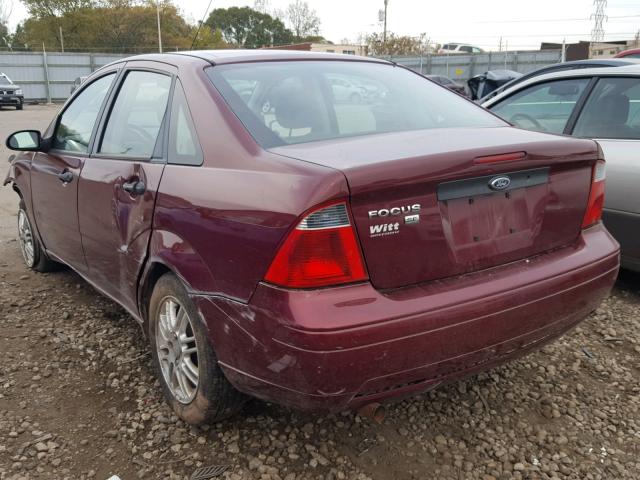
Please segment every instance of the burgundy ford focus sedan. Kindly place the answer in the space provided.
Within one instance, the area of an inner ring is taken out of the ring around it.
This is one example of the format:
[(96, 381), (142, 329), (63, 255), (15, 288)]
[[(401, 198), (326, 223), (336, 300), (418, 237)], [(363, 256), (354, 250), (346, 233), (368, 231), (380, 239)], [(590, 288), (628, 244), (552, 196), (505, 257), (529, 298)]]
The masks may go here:
[[(517, 130), (471, 102), (402, 67), (375, 59), (299, 52), (231, 50), (131, 57), (99, 69), (75, 92), (45, 132), (23, 131), (8, 137), (7, 145), (17, 151), (6, 180), (21, 197), (18, 216), (20, 245), (27, 266), (40, 272), (64, 263), (129, 311), (147, 333), (165, 396), (178, 415), (189, 423), (212, 422), (238, 411), (249, 395), (305, 410), (332, 411), (360, 407), (422, 391), (521, 355), (564, 333), (587, 316), (609, 292), (619, 270), (618, 246), (600, 222), (604, 193), (604, 160), (596, 142)], [(356, 98), (339, 90), (346, 85), (362, 93)]]

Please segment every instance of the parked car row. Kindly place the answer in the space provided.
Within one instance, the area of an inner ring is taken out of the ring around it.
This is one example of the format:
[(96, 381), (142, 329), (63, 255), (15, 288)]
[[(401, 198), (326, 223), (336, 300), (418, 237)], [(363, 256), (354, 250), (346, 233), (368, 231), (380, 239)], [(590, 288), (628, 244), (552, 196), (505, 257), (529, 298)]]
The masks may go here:
[(492, 86), (489, 92), (474, 98), (475, 99), (479, 98), (479, 103), (483, 104), (492, 98), (526, 80), (549, 73), (591, 68), (612, 67), (631, 65), (640, 63), (638, 60), (628, 58), (626, 59), (610, 59), (588, 60), (582, 60), (565, 62), (549, 65), (535, 70), (524, 75), (520, 74), (515, 75), (505, 84)]
[(640, 272), (640, 241), (638, 235), (640, 231), (640, 164), (637, 157), (640, 146), (640, 64), (630, 66), (562, 71), (534, 77), (522, 82), (484, 103), (485, 107), (516, 126), (536, 131), (596, 139), (603, 151), (607, 162), (607, 193), (604, 206), (604, 223), (622, 245), (622, 266)]
[[(117, 61), (96, 71), (82, 83), (44, 132), (29, 130), (13, 133), (6, 145), (17, 152), (5, 180), (19, 195), (18, 237), (26, 267), (44, 272), (64, 263), (131, 313), (146, 333), (164, 395), (178, 416), (192, 424), (216, 421), (238, 412), (249, 395), (303, 410), (336, 412), (350, 407), (376, 413), (380, 402), (418, 393), (517, 357), (562, 335), (595, 310), (616, 282), (620, 247), (601, 222), (605, 183), (605, 153), (614, 157), (620, 149), (577, 136), (598, 137), (591, 110), (626, 139), (636, 130), (635, 70), (618, 69), (621, 75), (602, 76), (590, 70), (558, 86), (522, 83), (512, 103), (508, 91), (493, 100), (497, 115), (410, 70), (379, 59), (279, 50), (234, 50), (141, 55)], [(509, 122), (528, 120), (539, 130), (582, 132), (571, 137), (513, 127)], [(541, 115), (546, 102), (557, 111)]]

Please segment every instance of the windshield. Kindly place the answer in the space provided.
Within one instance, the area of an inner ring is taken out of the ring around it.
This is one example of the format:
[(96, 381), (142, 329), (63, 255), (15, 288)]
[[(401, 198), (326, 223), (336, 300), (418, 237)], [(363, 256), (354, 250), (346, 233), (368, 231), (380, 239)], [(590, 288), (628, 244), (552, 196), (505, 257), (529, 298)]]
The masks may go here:
[(264, 148), (355, 136), (414, 130), (459, 127), (490, 127), (507, 125), (500, 120), (474, 104), (410, 71), (393, 65), (368, 62), (332, 61), (291, 61), (225, 65), (208, 68), (207, 73), (226, 101), (251, 134)]
[(13, 83), (9, 77), (5, 74), (4, 73), (0, 73), (0, 83), (6, 83), (13, 84)]

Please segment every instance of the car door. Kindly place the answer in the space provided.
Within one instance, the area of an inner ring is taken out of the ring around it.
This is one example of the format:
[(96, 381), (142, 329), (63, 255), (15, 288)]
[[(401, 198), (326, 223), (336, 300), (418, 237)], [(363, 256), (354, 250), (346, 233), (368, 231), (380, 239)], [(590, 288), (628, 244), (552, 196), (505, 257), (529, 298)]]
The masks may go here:
[(605, 198), (604, 223), (610, 231), (622, 245), (623, 265), (630, 266), (632, 262), (640, 270), (640, 242), (637, 237), (640, 227), (640, 77), (600, 77), (576, 122), (572, 134), (576, 136), (596, 139), (603, 151), (606, 161), (607, 188)]
[(526, 129), (549, 133), (565, 133), (566, 129), (573, 114), (588, 88), (592, 78), (579, 78), (561, 79), (538, 83), (526, 87), (503, 99), (498, 103), (488, 107), (492, 112), (518, 127)]
[(96, 78), (81, 91), (63, 110), (52, 127), (51, 149), (46, 152), (37, 152), (33, 158), (31, 168), (31, 185), (33, 213), (40, 236), (47, 251), (51, 256), (60, 260), (82, 273), (86, 268), (78, 223), (77, 198), (79, 176), (95, 135), (97, 121), (117, 75), (117, 70), (111, 70)]
[(103, 117), (91, 157), (87, 159), (80, 178), (78, 194), (78, 210), (79, 226), (90, 278), (96, 286), (134, 312), (137, 308), (136, 297), (138, 275), (146, 256), (152, 221), (156, 195), (165, 164), (166, 115), (175, 71), (167, 65), (154, 62), (129, 62), (122, 73), (112, 99)]

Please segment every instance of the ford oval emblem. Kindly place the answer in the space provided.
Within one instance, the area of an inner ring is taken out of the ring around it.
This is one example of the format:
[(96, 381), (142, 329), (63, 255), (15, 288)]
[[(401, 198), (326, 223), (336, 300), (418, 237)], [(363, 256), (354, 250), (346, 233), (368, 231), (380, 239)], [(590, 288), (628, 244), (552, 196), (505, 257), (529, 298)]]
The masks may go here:
[(489, 187), (493, 190), (497, 191), (504, 190), (509, 187), (511, 183), (511, 179), (507, 176), (501, 176), (492, 178), (489, 182)]

